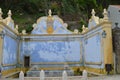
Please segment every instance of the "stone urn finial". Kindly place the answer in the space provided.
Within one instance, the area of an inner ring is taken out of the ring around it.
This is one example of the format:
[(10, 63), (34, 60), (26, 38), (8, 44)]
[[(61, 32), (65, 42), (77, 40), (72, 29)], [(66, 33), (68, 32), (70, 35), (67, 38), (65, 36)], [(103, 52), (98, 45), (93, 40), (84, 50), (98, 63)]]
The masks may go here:
[(12, 13), (10, 9), (8, 12), (8, 17), (11, 17), (12, 15)]
[(51, 9), (49, 9), (48, 14), (50, 16), (52, 16), (52, 12)]
[(103, 12), (104, 18), (103, 19), (107, 21), (108, 21), (108, 13), (106, 9), (105, 8)]
[(3, 13), (1, 7), (0, 9), (0, 20), (3, 19), (2, 16)]
[(93, 8), (91, 13), (93, 17), (94, 15), (95, 17), (95, 10)]

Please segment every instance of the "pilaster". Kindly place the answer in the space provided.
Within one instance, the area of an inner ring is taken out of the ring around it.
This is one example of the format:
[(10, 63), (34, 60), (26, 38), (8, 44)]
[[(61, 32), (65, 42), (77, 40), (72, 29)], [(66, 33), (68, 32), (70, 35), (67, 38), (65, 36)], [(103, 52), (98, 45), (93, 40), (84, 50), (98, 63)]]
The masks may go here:
[[(105, 32), (106, 35), (107, 36), (102, 38), (103, 42), (104, 56), (104, 64), (113, 64), (113, 56), (112, 43), (112, 36), (111, 27), (111, 23), (109, 22), (107, 22), (102, 25), (103, 27), (103, 32), (101, 33)], [(102, 34), (102, 36), (103, 36), (103, 35)]]
[(1, 33), (2, 31), (1, 24), (0, 27), (0, 65), (2, 65), (2, 61), (3, 49), (3, 38)]

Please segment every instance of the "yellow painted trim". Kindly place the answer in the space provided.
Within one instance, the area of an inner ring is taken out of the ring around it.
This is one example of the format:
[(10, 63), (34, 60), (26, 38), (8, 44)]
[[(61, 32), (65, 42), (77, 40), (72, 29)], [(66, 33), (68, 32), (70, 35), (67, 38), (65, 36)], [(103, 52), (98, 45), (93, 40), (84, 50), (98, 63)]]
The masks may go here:
[[(22, 41), (20, 39), (19, 44), (18, 50), (19, 48), (18, 52), (18, 56), (22, 56), (21, 55), (20, 51), (21, 52)], [(18, 57), (18, 64), (20, 64), (20, 57)]]
[(79, 67), (80, 71), (82, 71), (86, 68), (83, 66), (79, 66), (77, 67), (72, 67), (72, 68), (75, 72)]
[(103, 30), (105, 30), (107, 35), (106, 34), (106, 38), (102, 38), (103, 44), (104, 49), (103, 47), (104, 50), (104, 64), (113, 64), (114, 60), (113, 62), (113, 54), (112, 41), (112, 30), (111, 32), (112, 28), (111, 30), (111, 24), (103, 24), (105, 25), (101, 25), (103, 26)]
[[(18, 72), (23, 71), (24, 73), (30, 69), (28, 68), (13, 68), (15, 69), (3, 70), (2, 72), (2, 76), (6, 76), (12, 73), (14, 73), (20, 71)], [(14, 78), (14, 75), (13, 76)]]
[(15, 63), (13, 64), (2, 64), (2, 66), (5, 66), (3, 67), (8, 66), (15, 66), (17, 64)]
[(67, 64), (65, 63), (70, 64), (79, 64), (83, 62), (81, 61), (79, 62), (46, 62), (34, 63), (31, 62), (31, 64), (44, 64), (42, 65), (47, 64)]
[(18, 68), (13, 68), (15, 69), (11, 69), (2, 71), (2, 76), (5, 76), (11, 73), (19, 71), (18, 70)]
[(21, 34), (19, 35), (22, 36), (29, 36), (27, 37), (32, 36), (73, 36), (71, 35), (75, 36), (73, 35), (79, 35), (80, 37), (80, 34), (23, 34), (25, 35)]
[(100, 69), (88, 67), (85, 67), (85, 71), (86, 69), (87, 71), (97, 73), (102, 74), (106, 74), (106, 73), (105, 69)]
[[(3, 39), (0, 35), (0, 66), (2, 63), (2, 61), (3, 57), (2, 59), (3, 51)], [(0, 33), (2, 31), (1, 27), (0, 29)]]
[(101, 65), (103, 63), (101, 62), (85, 62), (85, 64), (90, 65)]

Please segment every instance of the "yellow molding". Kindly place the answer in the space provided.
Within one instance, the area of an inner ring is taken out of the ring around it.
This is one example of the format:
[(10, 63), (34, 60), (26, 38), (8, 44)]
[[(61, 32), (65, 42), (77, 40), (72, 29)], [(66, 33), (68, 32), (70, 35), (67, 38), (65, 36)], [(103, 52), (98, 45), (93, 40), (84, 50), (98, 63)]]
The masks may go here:
[(67, 64), (65, 63), (70, 64), (79, 64), (83, 62), (81, 61), (79, 62), (45, 62), (33, 63), (31, 61), (31, 64), (44, 64), (42, 65), (47, 64)]
[(75, 71), (79, 68), (80, 71), (82, 71), (86, 68), (83, 66), (79, 66), (77, 67), (73, 67), (71, 68)]
[(0, 35), (0, 65), (2, 64), (3, 56), (2, 58), (3, 54), (3, 40)]
[(6, 66), (14, 66), (18, 63), (13, 63), (15, 64), (3, 64), (1, 65), (5, 67)]
[(106, 72), (104, 68), (102, 69), (97, 68), (99, 69), (96, 68), (86, 67), (85, 66), (85, 70), (91, 72), (102, 74), (106, 74)]
[(3, 70), (2, 72), (2, 76), (5, 76), (11, 73), (19, 71), (18, 70), (18, 68), (13, 68), (15, 69)]
[(103, 63), (101, 62), (85, 62), (85, 64), (92, 65), (101, 65)]
[(77, 35), (81, 35), (79, 34), (20, 34), (20, 36), (67, 36), (74, 35), (72, 36)]
[[(29, 68), (13, 68), (15, 69), (3, 70), (2, 72), (2, 76), (6, 76), (12, 73), (18, 72), (19, 70), (19, 72), (22, 71), (25, 73), (25, 72), (29, 70)], [(15, 75), (11, 76), (14, 77), (14, 76)]]

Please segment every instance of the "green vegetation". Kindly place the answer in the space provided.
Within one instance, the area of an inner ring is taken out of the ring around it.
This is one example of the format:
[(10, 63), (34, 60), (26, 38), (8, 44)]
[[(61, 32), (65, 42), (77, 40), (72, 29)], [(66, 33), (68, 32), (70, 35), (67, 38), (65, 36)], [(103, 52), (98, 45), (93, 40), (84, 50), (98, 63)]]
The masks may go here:
[[(35, 23), (36, 19), (42, 16), (47, 15), (48, 9), (52, 9), (53, 14), (55, 15), (59, 15), (65, 22), (68, 21), (69, 27), (70, 30), (74, 30), (72, 29), (77, 28), (81, 31), (81, 27), (84, 23), (87, 26), (88, 19), (90, 18), (91, 9), (93, 9), (93, 7), (96, 11), (96, 15), (101, 16), (102, 18), (101, 12), (102, 14), (103, 8), (108, 8), (108, 5), (113, 4), (120, 4), (120, 1), (118, 0), (0, 0), (0, 6), (2, 9), (4, 13), (3, 17), (5, 18), (7, 15), (8, 10), (11, 9), (13, 14), (13, 18), (15, 22), (15, 23), (19, 25), (19, 31), (21, 32), (22, 29), (26, 29), (28, 33), (29, 32), (32, 30), (32, 24)], [(69, 23), (69, 21), (74, 21), (77, 23), (73, 24)], [(70, 27), (75, 25), (77, 27)]]

